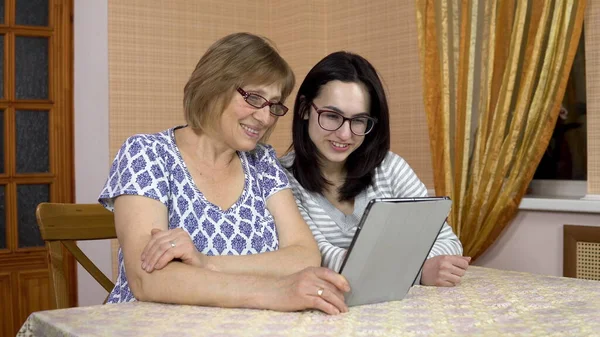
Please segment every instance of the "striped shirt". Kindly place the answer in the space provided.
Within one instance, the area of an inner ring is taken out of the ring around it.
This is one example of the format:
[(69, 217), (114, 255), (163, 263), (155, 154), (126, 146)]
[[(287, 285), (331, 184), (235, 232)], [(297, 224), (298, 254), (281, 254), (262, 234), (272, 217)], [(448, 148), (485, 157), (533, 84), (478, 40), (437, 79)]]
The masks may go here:
[[(322, 265), (339, 272), (346, 251), (351, 243), (359, 222), (365, 210), (369, 200), (377, 198), (427, 197), (427, 189), (404, 159), (389, 151), (381, 164), (375, 170), (372, 184), (355, 197), (353, 214), (346, 215), (330, 203), (322, 194), (310, 192), (302, 187), (289, 170), (293, 162), (294, 156), (293, 151), (280, 159), (282, 165), (287, 171), (292, 189), (301, 214), (309, 226), (316, 240), (322, 256)], [(437, 238), (435, 243), (429, 254), (428, 258), (440, 255), (462, 255), (462, 245), (450, 226), (445, 222)]]

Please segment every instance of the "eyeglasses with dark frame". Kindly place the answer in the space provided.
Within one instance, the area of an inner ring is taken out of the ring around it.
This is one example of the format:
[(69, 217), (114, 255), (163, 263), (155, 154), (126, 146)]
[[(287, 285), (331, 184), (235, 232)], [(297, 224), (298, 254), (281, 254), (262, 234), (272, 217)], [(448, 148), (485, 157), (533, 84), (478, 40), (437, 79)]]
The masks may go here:
[(321, 128), (327, 131), (335, 131), (341, 128), (346, 121), (350, 121), (350, 129), (352, 133), (358, 136), (364, 136), (373, 130), (374, 126), (377, 122), (376, 118), (362, 115), (348, 118), (335, 111), (324, 109), (319, 109), (315, 104), (311, 102), (312, 107), (314, 108), (318, 115), (318, 123)]
[(261, 109), (265, 107), (265, 106), (269, 106), (269, 110), (272, 115), (279, 117), (284, 116), (288, 112), (288, 108), (280, 102), (271, 102), (266, 99), (260, 95), (253, 93), (249, 93), (238, 87), (237, 90), (248, 104), (256, 108)]

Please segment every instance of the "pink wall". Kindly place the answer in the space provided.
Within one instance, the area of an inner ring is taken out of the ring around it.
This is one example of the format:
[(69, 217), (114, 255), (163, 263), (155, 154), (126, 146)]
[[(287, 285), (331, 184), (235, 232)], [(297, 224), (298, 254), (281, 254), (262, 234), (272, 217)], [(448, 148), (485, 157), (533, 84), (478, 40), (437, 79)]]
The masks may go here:
[[(108, 173), (108, 70), (107, 0), (75, 0), (74, 29), (74, 88), (75, 150), (75, 197), (77, 203), (95, 203)], [(78, 264), (78, 282), (79, 306), (102, 304), (107, 292)], [(104, 272), (110, 277), (112, 276), (110, 240), (80, 242), (79, 246), (90, 259)]]
[(475, 265), (500, 269), (520, 271), (558, 276), (562, 276), (563, 252), (563, 224), (600, 226), (600, 214), (570, 213), (525, 211), (520, 211), (510, 226), (505, 230), (497, 241), (476, 261)]

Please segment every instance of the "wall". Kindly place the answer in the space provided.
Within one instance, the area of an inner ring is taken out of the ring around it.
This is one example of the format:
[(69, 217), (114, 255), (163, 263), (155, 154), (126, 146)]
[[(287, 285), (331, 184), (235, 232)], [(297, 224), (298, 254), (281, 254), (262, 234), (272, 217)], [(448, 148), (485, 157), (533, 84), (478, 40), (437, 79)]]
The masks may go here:
[(433, 188), (433, 177), (426, 117), (424, 111), (418, 46), (415, 1), (377, 0), (379, 1), (327, 1), (327, 35), (328, 51), (347, 50), (357, 52), (371, 61), (380, 73), (386, 87), (390, 111), (390, 125), (392, 136), (392, 150), (404, 157), (428, 188)]
[[(426, 122), (423, 107), (416, 27), (416, 16), (413, 1), (390, 1), (382, 0), (370, 2), (354, 1), (271, 1), (271, 36), (277, 44), (284, 58), (289, 62), (295, 73), (299, 84), (313, 65), (329, 53), (341, 50), (355, 52), (367, 58), (381, 74), (388, 97), (391, 115), (392, 151), (399, 153), (407, 160), (427, 186), (433, 187), (433, 178)], [(281, 152), (291, 143), (291, 117), (278, 120), (278, 127), (269, 141)]]
[[(74, 88), (75, 152), (75, 197), (77, 203), (95, 203), (108, 173), (108, 87), (107, 4), (106, 0), (75, 0), (74, 27)], [(107, 293), (78, 263), (78, 293), (80, 306), (91, 305), (102, 303)], [(79, 246), (90, 259), (111, 278), (111, 263), (110, 240), (79, 242)]]
[[(427, 186), (433, 186), (428, 137), (422, 99), (416, 33), (416, 15), (413, 1), (393, 1), (381, 0), (367, 3), (359, 1), (280, 1), (266, 0), (254, 2), (239, 0), (226, 2), (216, 1), (202, 1), (202, 7), (194, 0), (181, 0), (166, 2), (136, 0), (127, 2), (109, 0), (110, 123), (110, 153), (114, 155), (125, 139), (134, 133), (159, 131), (183, 122), (181, 110), (182, 89), (197, 61), (212, 42), (230, 32), (245, 31), (265, 35), (273, 40), (296, 74), (298, 86), (312, 66), (328, 53), (342, 49), (357, 52), (368, 58), (380, 72), (386, 85), (391, 108), (392, 150), (403, 155)], [(280, 119), (270, 141), (281, 155), (291, 143), (291, 119), (289, 115)], [(292, 106), (294, 93), (287, 103)]]
[(159, 1), (134, 0), (130, 1), (109, 0), (108, 29), (110, 106), (109, 110), (110, 128), (110, 153), (114, 156), (126, 138), (136, 133), (153, 133), (184, 123), (182, 102), (184, 86), (200, 57), (209, 46), (220, 37), (236, 31), (247, 31), (262, 35), (268, 35), (270, 13), (266, 1), (231, 1), (211, 0), (201, 1), (193, 0)]
[(600, 195), (600, 2), (596, 1), (587, 1), (587, 4), (584, 24), (585, 36), (586, 80), (587, 114), (587, 126), (588, 140), (587, 145), (588, 161), (587, 165), (588, 171), (588, 189), (587, 193), (591, 195)]
[(509, 227), (502, 234), (496, 242), (476, 261), (475, 265), (501, 269), (528, 272), (558, 276), (563, 276), (563, 224), (594, 226), (600, 227), (600, 214), (565, 213), (553, 212), (520, 211)]
[[(328, 50), (327, 29), (327, 1), (270, 1), (271, 22), (269, 28), (270, 33), (269, 37), (276, 43), (281, 54), (291, 66), (296, 76), (296, 87), (286, 102), (292, 111), (294, 99), (298, 88), (308, 71), (322, 58), (326, 55)], [(279, 118), (276, 129), (271, 136), (269, 142), (274, 145), (279, 155), (286, 151), (291, 143), (291, 132), (292, 116), (289, 112), (284, 118)]]

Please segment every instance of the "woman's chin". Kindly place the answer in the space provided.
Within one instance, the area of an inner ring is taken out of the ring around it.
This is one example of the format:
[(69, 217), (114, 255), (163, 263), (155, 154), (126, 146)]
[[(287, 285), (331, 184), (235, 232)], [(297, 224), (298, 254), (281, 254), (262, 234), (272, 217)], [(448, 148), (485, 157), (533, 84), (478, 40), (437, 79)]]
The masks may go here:
[(254, 141), (248, 140), (246, 141), (237, 143), (236, 150), (246, 152), (254, 150), (257, 146), (258, 142), (258, 140), (252, 140)]
[(350, 153), (351, 152), (345, 153), (338, 153), (330, 151), (323, 155), (324, 159), (328, 162), (336, 164), (344, 164), (347, 159)]

